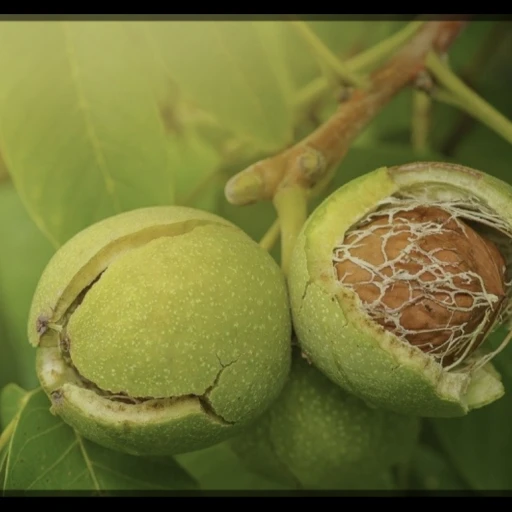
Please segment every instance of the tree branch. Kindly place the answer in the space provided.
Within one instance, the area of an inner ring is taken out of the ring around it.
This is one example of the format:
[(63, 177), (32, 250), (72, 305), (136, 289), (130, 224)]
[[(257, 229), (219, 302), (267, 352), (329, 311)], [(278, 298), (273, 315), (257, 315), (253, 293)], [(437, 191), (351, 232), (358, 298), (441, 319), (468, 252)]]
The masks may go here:
[(395, 95), (408, 85), (412, 83), (424, 68), (427, 55), (432, 50), (439, 53), (445, 52), (465, 25), (466, 21), (436, 21), (424, 23), (418, 31), (392, 58), (370, 75), (370, 87), (363, 89), (356, 89), (331, 118), (300, 142), (279, 154), (256, 162), (230, 179), (226, 184), (225, 193), (227, 200), (233, 204), (242, 205), (264, 200), (272, 200), (280, 188), (297, 185), (313, 193), (316, 185), (321, 186), (333, 175), (335, 169), (347, 152), (352, 142), (368, 124)]

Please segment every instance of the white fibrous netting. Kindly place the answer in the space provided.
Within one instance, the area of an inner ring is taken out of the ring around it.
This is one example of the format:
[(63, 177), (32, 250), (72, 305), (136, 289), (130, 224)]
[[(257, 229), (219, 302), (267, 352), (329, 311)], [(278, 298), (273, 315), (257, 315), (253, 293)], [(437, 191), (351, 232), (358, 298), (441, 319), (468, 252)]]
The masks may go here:
[[(404, 341), (416, 346), (433, 357), (448, 370), (460, 366), (463, 370), (482, 366), (503, 347), (471, 363), (470, 367), (464, 364), (468, 357), (482, 342), (491, 329), (509, 315), (510, 287), (507, 265), (509, 254), (505, 254), (500, 240), (509, 240), (512, 235), (510, 227), (485, 205), (470, 199), (448, 201), (403, 195), (391, 197), (380, 203), (375, 211), (349, 230), (334, 250), (333, 260), (340, 283), (346, 288), (353, 290), (360, 298), (362, 307), (369, 317)], [(481, 227), (477, 232), (471, 225)]]

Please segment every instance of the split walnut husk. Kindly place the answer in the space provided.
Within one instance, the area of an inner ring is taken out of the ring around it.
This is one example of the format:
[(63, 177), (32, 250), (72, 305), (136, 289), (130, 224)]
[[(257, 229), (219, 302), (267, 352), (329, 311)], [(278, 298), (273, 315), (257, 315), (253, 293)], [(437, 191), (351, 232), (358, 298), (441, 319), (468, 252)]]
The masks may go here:
[(51, 402), (51, 410), (84, 437), (105, 447), (138, 456), (167, 456), (206, 448), (229, 438), (258, 418), (279, 394), (287, 379), (291, 360), (291, 322), (284, 276), (272, 257), (238, 227), (218, 216), (201, 210), (177, 206), (156, 206), (124, 212), (92, 224), (67, 241), (55, 254), (44, 270), (34, 294), (27, 327), (30, 342), (37, 350), (37, 375)]
[(486, 342), (489, 334), (510, 318), (512, 260), (510, 248), (512, 233), (512, 187), (480, 171), (448, 163), (419, 162), (395, 167), (378, 169), (350, 182), (332, 194), (310, 216), (295, 246), (289, 278), (290, 297), (295, 330), (304, 355), (334, 382), (372, 405), (401, 413), (435, 417), (459, 416), (493, 402), (505, 394), (501, 379), (491, 361), (508, 344), (508, 336), (499, 347)]

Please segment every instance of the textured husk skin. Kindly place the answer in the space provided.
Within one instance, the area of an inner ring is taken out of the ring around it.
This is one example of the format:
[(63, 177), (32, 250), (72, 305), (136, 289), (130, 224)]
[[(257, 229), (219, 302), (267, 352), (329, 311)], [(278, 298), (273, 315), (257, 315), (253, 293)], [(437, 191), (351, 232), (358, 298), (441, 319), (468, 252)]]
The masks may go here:
[(430, 183), (452, 187), (479, 198), (500, 214), (508, 224), (512, 226), (512, 187), (481, 172), (456, 165), (420, 162), (399, 167), (378, 169), (350, 182), (333, 193), (314, 211), (303, 228), (294, 249), (288, 282), (294, 327), (302, 349), (309, 359), (334, 382), (372, 405), (400, 413), (430, 417), (448, 417), (465, 415), (472, 409), (482, 407), (500, 398), (504, 392), (500, 377), (491, 363), (472, 373), (446, 371), (428, 355), (400, 340), (369, 319), (362, 311), (358, 297), (338, 283), (332, 264), (333, 248), (344, 236), (346, 230), (374, 209), (377, 202), (410, 185)]
[(320, 489), (370, 489), (385, 488), (389, 483), (386, 474), (396, 464), (409, 461), (418, 438), (420, 423), (417, 417), (400, 415), (381, 409), (368, 407), (363, 401), (334, 384), (316, 368), (297, 355), (293, 360), (291, 375), (283, 391), (277, 400), (256, 424), (229, 442), (235, 452), (249, 469), (293, 488)]
[[(275, 261), (241, 230), (220, 217), (193, 209), (177, 207), (158, 207), (129, 212), (101, 221), (78, 234), (60, 249), (45, 269), (35, 293), (29, 323), (29, 339), (38, 349), (38, 376), (52, 403), (52, 410), (85, 437), (105, 446), (138, 455), (166, 455), (201, 449), (226, 439), (257, 418), (277, 397), (287, 378), (291, 362), (291, 320), (284, 276)], [(106, 392), (145, 399), (156, 398), (135, 405), (112, 400), (84, 386), (64, 363), (57, 345), (57, 334), (49, 328), (41, 334), (41, 318), (47, 322), (65, 325), (73, 364), (82, 376)], [(66, 311), (81, 291), (92, 283), (85, 296), (66, 321)]]

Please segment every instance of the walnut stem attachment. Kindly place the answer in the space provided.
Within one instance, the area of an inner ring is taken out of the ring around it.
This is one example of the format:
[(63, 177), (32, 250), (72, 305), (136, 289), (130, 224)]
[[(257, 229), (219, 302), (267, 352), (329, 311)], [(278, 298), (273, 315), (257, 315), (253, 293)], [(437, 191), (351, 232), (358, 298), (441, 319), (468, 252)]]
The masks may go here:
[(288, 186), (280, 187), (275, 196), (273, 201), (277, 212), (281, 229), (281, 267), (286, 276), (288, 273), (288, 269), (292, 254), (295, 242), (300, 231), (307, 218), (307, 199), (306, 190), (299, 185), (291, 183)]

